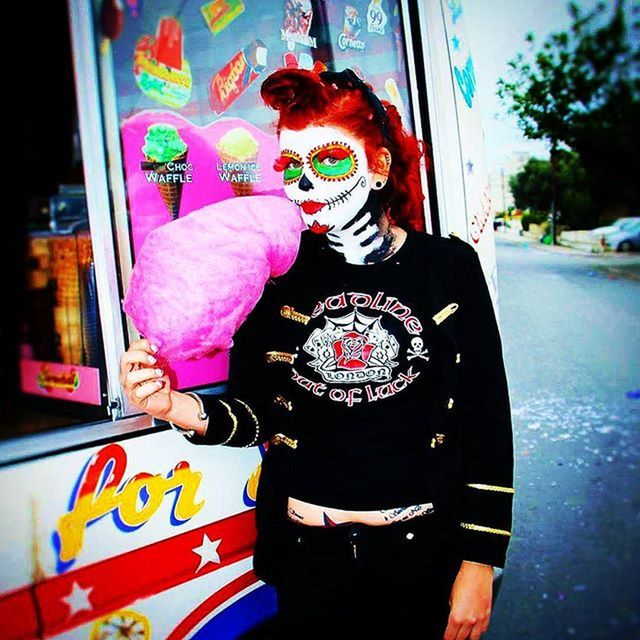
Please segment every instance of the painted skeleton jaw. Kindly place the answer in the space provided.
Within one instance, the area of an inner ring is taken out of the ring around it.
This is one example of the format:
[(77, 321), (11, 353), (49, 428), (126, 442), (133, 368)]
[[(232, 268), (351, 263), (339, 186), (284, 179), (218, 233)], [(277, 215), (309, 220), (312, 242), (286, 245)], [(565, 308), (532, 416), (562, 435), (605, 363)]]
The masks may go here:
[[(357, 140), (344, 131), (331, 126), (308, 127), (299, 131), (284, 129), (279, 133), (285, 179), (284, 189), (288, 198), (301, 207), (301, 217), (310, 230), (317, 233), (338, 233), (352, 221), (367, 201), (371, 188), (371, 181), (365, 149)], [(288, 157), (300, 159), (288, 169), (285, 161)]]
[[(360, 178), (351, 188), (344, 191), (324, 202), (324, 206), (318, 211), (330, 211), (333, 209), (346, 202), (356, 188), (367, 188), (368, 185), (365, 176), (361, 176)], [(316, 202), (318, 201), (292, 199), (293, 202), (299, 206), (301, 206), (306, 202)], [(317, 214), (306, 214), (305, 215), (314, 216)]]

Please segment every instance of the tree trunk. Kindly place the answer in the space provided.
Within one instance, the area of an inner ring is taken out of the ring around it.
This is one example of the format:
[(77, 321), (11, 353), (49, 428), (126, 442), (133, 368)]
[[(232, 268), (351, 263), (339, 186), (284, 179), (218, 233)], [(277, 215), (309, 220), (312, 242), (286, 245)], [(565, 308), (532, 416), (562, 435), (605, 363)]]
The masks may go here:
[(556, 140), (553, 140), (550, 152), (551, 184), (551, 193), (552, 197), (551, 206), (551, 229), (552, 245), (556, 245), (557, 207), (558, 196), (557, 179), (557, 154), (558, 148)]

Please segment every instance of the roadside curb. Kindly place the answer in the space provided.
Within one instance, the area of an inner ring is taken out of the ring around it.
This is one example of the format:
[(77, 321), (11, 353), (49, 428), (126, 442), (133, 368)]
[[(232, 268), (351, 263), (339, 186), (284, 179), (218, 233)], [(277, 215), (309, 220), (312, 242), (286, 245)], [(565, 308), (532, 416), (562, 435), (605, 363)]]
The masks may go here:
[(594, 265), (594, 268), (605, 273), (606, 274), (614, 276), (617, 278), (640, 282), (640, 265), (635, 265), (637, 270), (626, 269), (621, 265)]
[(527, 238), (515, 237), (507, 237), (500, 235), (496, 235), (496, 244), (524, 245), (528, 248), (546, 251), (550, 253), (559, 254), (571, 257), (584, 257), (598, 260), (592, 268), (613, 279), (620, 279), (640, 282), (640, 255), (610, 252), (604, 254), (600, 253), (586, 252), (559, 245), (551, 246)]
[(610, 251), (604, 253), (588, 251), (577, 249), (563, 245), (547, 245), (531, 238), (521, 237), (508, 237), (496, 234), (495, 238), (497, 243), (514, 244), (525, 244), (529, 247), (538, 250), (570, 256), (577, 256), (624, 262), (638, 259), (640, 262), (640, 255), (621, 253)]

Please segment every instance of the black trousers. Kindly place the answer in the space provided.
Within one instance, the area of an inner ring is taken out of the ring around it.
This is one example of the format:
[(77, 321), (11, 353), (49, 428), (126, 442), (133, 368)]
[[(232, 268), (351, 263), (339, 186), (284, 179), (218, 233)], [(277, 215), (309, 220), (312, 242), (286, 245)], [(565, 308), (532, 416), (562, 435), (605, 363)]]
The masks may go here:
[(437, 521), (433, 513), (402, 522), (382, 526), (352, 525), (346, 524), (328, 528), (290, 523), (289, 528), (294, 550), (287, 560), (283, 579), (277, 588), (280, 637), (301, 637), (310, 638), (345, 637), (347, 633), (376, 637), (383, 633), (392, 633), (394, 638), (401, 637), (442, 640), (448, 617), (450, 592), (461, 563), (459, 559), (452, 558), (437, 540)]

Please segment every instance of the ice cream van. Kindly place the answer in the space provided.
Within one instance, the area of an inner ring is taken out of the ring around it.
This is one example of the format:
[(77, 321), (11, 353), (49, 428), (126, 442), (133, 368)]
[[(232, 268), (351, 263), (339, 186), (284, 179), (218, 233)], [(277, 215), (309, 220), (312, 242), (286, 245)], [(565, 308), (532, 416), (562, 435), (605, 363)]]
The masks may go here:
[[(29, 317), (20, 348), (20, 384), (31, 409), (0, 444), (0, 501), (5, 523), (0, 540), (0, 636), (5, 640), (28, 640), (32, 638), (128, 639), (236, 638), (272, 617), (276, 607), (274, 591), (252, 572), (252, 549), (255, 538), (254, 507), (263, 448), (194, 447), (164, 424), (136, 414), (123, 398), (118, 379), (118, 357), (138, 335), (120, 309), (135, 258), (149, 231), (213, 202), (256, 194), (283, 195), (281, 177), (272, 168), (278, 145), (271, 126), (272, 114), (260, 102), (259, 87), (266, 75), (283, 66), (311, 68), (319, 62), (334, 70), (353, 68), (400, 111), (407, 127), (428, 144), (430, 158), (422, 168), (425, 228), (433, 234), (456, 234), (477, 247), (493, 296), (498, 301), (493, 221), (476, 90), (475, 62), (465, 34), (465, 11), (461, 0), (260, 0), (175, 0), (110, 2), (69, 0), (68, 7), (75, 83), (84, 185), (64, 186), (51, 198), (47, 223), (29, 233)], [(170, 363), (180, 389), (225, 390), (229, 353), (215, 353), (200, 360)]]

